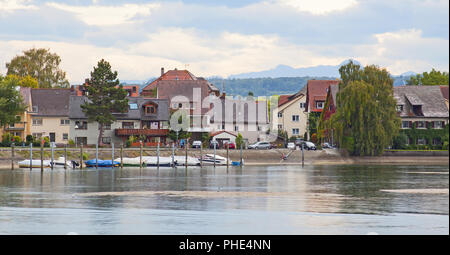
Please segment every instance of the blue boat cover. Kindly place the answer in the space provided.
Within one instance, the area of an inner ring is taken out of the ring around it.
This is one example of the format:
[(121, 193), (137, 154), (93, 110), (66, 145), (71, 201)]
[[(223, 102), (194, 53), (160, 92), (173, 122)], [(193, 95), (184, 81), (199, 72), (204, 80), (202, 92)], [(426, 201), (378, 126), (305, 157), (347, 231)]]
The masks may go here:
[[(112, 160), (98, 160), (98, 166), (101, 167), (111, 167), (112, 165)], [(93, 160), (89, 160), (85, 161), (86, 166), (96, 166), (96, 161), (94, 158)], [(120, 162), (116, 161), (114, 161), (114, 164), (115, 166), (120, 164)]]

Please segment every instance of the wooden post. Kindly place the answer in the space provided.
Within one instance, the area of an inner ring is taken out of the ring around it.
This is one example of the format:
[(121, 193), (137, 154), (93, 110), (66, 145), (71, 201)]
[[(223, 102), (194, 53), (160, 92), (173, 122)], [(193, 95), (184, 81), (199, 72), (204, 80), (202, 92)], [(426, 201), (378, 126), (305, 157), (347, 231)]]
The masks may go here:
[(185, 146), (185, 166), (187, 169), (188, 165), (188, 143), (186, 140), (184, 144)]
[(227, 143), (227, 152), (226, 156), (227, 154), (226, 158), (227, 156), (227, 162), (226, 160), (227, 164), (226, 162), (227, 168), (228, 170), (229, 164), (229, 143)]
[(202, 151), (203, 143), (201, 143), (200, 148), (200, 167), (204, 166), (203, 165), (202, 162), (203, 161), (202, 158), (203, 158)]
[(112, 149), (112, 156), (111, 154), (112, 160), (112, 168), (114, 168), (114, 143), (111, 143)]
[(158, 141), (157, 148), (157, 165), (158, 169), (160, 165), (160, 159), (159, 161), (160, 157), (160, 144)]
[(98, 169), (98, 141), (96, 144), (96, 169)]
[(64, 163), (64, 169), (67, 169), (67, 144), (65, 144), (64, 149), (64, 160), (65, 158)]
[(12, 144), (11, 145), (11, 170), (14, 170), (14, 156), (15, 158), (14, 151), (14, 147), (15, 147), (14, 143)]
[(123, 143), (121, 143), (120, 155), (121, 163), (120, 161), (121, 167), (122, 169), (123, 167)]
[(31, 141), (30, 143), (30, 172), (32, 169), (32, 163), (33, 153), (32, 155), (33, 145)]
[(174, 156), (175, 152), (174, 154), (175, 148), (175, 144), (173, 141), (172, 146), (172, 167), (175, 168)]
[(141, 140), (140, 143), (140, 170), (142, 168), (142, 164), (143, 164), (142, 160), (143, 150), (143, 145)]
[(44, 148), (44, 143), (45, 142), (41, 141), (41, 149), (40, 153), (41, 163), (41, 172), (42, 172), (44, 167), (43, 166), (43, 157), (44, 151), (43, 146)]
[(241, 168), (243, 164), (243, 151), (242, 153), (243, 149), (243, 145), (241, 142), (240, 147), (240, 164)]
[(54, 159), (54, 143), (52, 142), (50, 143), (51, 149), (51, 168), (53, 171)]
[(304, 151), (303, 144), (301, 144), (302, 156), (302, 167), (304, 167)]
[(216, 166), (216, 143), (214, 143), (214, 160), (213, 158), (214, 164), (213, 162), (214, 165), (214, 169)]
[(83, 169), (83, 143), (80, 143), (80, 169)]

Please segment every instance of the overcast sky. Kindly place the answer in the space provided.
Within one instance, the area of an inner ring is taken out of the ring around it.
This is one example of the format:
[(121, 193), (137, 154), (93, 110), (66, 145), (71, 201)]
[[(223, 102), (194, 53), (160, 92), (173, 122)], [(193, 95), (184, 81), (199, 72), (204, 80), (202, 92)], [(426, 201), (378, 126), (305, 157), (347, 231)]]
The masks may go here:
[(5, 63), (24, 50), (34, 47), (44, 47), (61, 56), (63, 69), (71, 83), (78, 83), (88, 77), (95, 64), (102, 58), (106, 59), (119, 74), (120, 80), (140, 80), (159, 75), (161, 66), (167, 69), (188, 69), (198, 76), (220, 76), (271, 69), (280, 64), (289, 65), (296, 68), (320, 65), (336, 65), (349, 58), (358, 59), (363, 65), (374, 64), (387, 68), (393, 75), (409, 71), (419, 72), (428, 71), (434, 68), (445, 71), (449, 71), (449, 0), (317, 0), (233, 0), (229, 1), (201, 0), (144, 1), (90, 0), (47, 1), (41, 0), (0, 0), (0, 74), (6, 74)]

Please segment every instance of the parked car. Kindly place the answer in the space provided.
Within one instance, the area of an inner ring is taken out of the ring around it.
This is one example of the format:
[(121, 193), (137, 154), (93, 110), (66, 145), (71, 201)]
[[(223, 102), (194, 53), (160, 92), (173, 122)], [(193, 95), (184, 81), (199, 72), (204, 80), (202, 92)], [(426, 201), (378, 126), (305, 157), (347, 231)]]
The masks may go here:
[(304, 149), (311, 150), (315, 150), (317, 149), (314, 143), (306, 141), (307, 142), (303, 142), (302, 145)]
[(210, 143), (210, 146), (208, 146), (212, 149), (214, 149), (214, 145), (216, 149), (219, 149), (219, 144), (216, 140), (212, 140)]
[(301, 146), (304, 141), (302, 138), (297, 138), (295, 141), (295, 145), (297, 146)]
[(287, 144), (287, 148), (291, 150), (295, 150), (296, 148), (296, 146), (294, 142), (290, 142)]
[(194, 141), (192, 144), (192, 148), (200, 148), (202, 146), (202, 142), (200, 141)]
[(227, 145), (229, 145), (229, 149), (236, 149), (236, 144), (232, 142), (225, 141), (223, 145), (224, 145), (224, 147), (225, 149)]
[(270, 143), (268, 142), (260, 142), (262, 141), (258, 142), (248, 146), (249, 149), (271, 149), (272, 147)]
[(328, 143), (323, 143), (322, 146), (322, 148), (327, 148), (332, 149), (335, 147), (333, 146)]

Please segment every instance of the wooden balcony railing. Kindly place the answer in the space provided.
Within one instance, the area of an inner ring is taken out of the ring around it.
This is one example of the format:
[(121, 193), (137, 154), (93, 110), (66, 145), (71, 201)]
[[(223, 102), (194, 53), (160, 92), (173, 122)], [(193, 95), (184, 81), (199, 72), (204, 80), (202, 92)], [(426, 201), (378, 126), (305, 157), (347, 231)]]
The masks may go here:
[(137, 136), (141, 135), (152, 136), (166, 136), (169, 132), (169, 130), (167, 129), (115, 129), (115, 135), (118, 136), (132, 136), (130, 135)]

